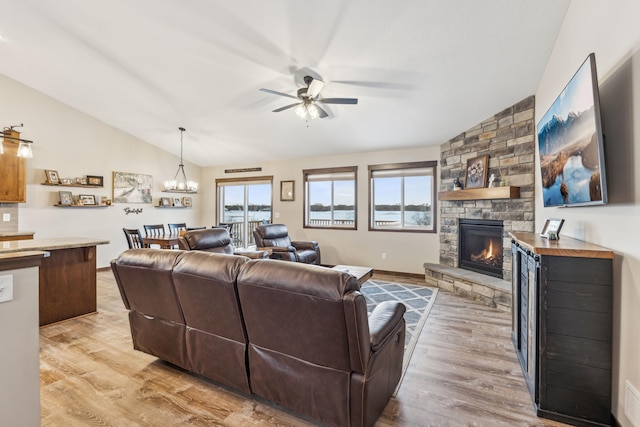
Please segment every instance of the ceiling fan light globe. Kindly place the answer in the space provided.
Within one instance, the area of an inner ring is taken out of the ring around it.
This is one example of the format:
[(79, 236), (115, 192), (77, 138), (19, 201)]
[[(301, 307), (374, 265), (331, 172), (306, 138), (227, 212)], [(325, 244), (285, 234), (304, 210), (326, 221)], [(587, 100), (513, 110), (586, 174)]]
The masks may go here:
[(307, 108), (309, 115), (312, 118), (318, 118), (319, 116), (319, 112), (315, 105), (309, 105)]
[(301, 104), (297, 107), (294, 110), (297, 116), (304, 119), (307, 115), (307, 112), (305, 106)]

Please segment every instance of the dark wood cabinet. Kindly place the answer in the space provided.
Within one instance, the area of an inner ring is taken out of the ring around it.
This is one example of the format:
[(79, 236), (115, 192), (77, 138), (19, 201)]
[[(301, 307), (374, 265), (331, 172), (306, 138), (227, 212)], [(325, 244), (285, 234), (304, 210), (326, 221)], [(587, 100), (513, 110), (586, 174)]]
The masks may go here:
[(612, 268), (613, 252), (604, 248), (564, 237), (558, 241), (549, 241), (531, 233), (513, 233), (512, 249), (513, 273), (512, 317), (513, 321), (512, 339), (538, 416), (576, 425), (611, 425), (612, 306), (613, 291), (612, 280)]

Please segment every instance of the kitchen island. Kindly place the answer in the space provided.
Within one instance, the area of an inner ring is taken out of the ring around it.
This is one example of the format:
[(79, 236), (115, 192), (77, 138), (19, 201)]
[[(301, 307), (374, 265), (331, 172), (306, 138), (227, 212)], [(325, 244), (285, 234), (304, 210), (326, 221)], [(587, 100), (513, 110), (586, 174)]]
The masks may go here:
[(39, 325), (42, 326), (75, 317), (96, 312), (97, 307), (96, 284), (96, 246), (102, 244), (108, 244), (109, 241), (92, 238), (80, 237), (61, 237), (44, 239), (4, 241), (0, 243), (0, 254), (30, 251), (45, 251), (49, 253), (49, 257), (43, 258), (39, 271)]

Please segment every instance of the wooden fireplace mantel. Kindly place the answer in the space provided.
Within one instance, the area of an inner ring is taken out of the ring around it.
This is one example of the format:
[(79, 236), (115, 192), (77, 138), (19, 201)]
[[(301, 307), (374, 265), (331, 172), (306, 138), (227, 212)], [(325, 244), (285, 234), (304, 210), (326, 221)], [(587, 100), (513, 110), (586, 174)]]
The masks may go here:
[(505, 186), (503, 187), (481, 188), (471, 189), (467, 189), (452, 191), (444, 191), (438, 193), (438, 200), (460, 201), (469, 200), (505, 199), (515, 199), (520, 198), (520, 187), (514, 186)]

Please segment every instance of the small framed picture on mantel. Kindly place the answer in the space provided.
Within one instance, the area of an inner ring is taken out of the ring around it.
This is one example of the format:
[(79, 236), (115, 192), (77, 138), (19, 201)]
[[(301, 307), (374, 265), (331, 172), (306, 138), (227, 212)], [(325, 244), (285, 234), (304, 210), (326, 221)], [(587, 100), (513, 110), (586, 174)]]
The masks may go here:
[(486, 188), (488, 170), (489, 156), (485, 155), (467, 160), (467, 163), (465, 175), (465, 189), (478, 188)]

